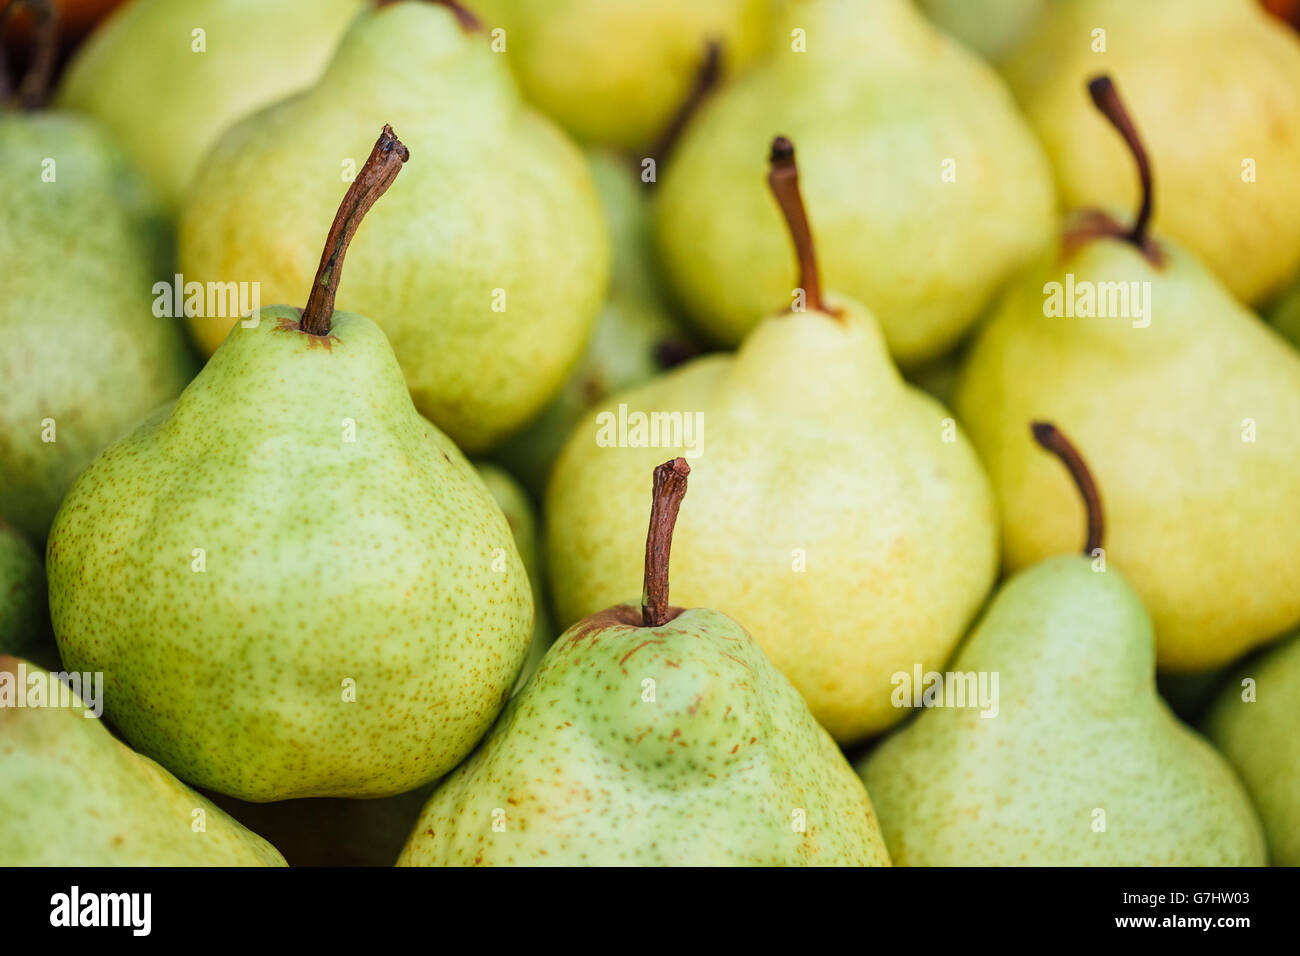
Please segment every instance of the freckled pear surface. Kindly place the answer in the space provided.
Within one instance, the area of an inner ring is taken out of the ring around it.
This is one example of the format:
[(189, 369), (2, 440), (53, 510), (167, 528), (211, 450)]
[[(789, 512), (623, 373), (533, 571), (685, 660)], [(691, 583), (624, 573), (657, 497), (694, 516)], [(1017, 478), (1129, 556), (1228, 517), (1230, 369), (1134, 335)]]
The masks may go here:
[(451, 442), (416, 413), (383, 332), (365, 317), (336, 311), (327, 339), (298, 332), (298, 310), (273, 306), (254, 329), (238, 326), (179, 400), (101, 456), (74, 487), (55, 522), (48, 550), (51, 606), (58, 645), (69, 667), (106, 672), (106, 712), (132, 744), (190, 782), (251, 801), (313, 796), (380, 796), (405, 792), (448, 771), (467, 754), (495, 718), (521, 665), (533, 623), (529, 583), (504, 518), (474, 469)]
[[(285, 862), (277, 850), (149, 759), (133, 752), (114, 738), (100, 720), (85, 718), (77, 700), (77, 709), (54, 707), (0, 707), (0, 866), (283, 866)], [(16, 680), (21, 662), (29, 676), (41, 669), (13, 657), (0, 656), (0, 684)]]
[(1088, 558), (1058, 555), (1014, 577), (1004, 586), (947, 671), (998, 673), (998, 712), (983, 718), (977, 708), (929, 708), (879, 746), (859, 767), (874, 800), (891, 855), (896, 865), (986, 865), (1211, 866), (1265, 865), (1263, 833), (1242, 785), (1225, 760), (1200, 737), (1178, 721), (1154, 691), (1154, 638), (1149, 615), (1118, 571), (1094, 572)]
[(616, 606), (571, 628), (557, 640), (528, 684), (512, 701), (480, 749), (435, 790), (409, 840), (398, 865), (621, 865), (889, 865), (867, 793), (827, 733), (814, 721), (805, 703), (737, 623), (714, 610), (687, 610), (658, 628), (642, 628), (639, 607)]

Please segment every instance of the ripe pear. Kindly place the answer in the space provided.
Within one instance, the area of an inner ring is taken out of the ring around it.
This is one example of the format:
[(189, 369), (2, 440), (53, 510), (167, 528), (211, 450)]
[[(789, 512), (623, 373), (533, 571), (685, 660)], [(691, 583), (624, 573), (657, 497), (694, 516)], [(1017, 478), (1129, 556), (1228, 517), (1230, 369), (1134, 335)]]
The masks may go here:
[[(813, 246), (799, 197), (792, 145), (782, 137), (773, 144), (771, 184), (794, 232), (806, 309), (767, 315), (734, 355), (704, 356), (598, 405), (575, 430), (553, 471), (545, 510), (549, 527), (548, 564), (557, 616), (563, 626), (615, 603), (638, 567), (639, 529), (633, 517), (641, 477), (666, 446), (691, 457), (701, 480), (698, 506), (677, 531), (677, 579), (680, 598), (745, 621), (765, 653), (806, 699), (815, 718), (843, 745), (880, 731), (903, 716), (890, 702), (891, 674), (946, 661), (994, 581), (997, 562), (996, 516), (991, 491), (975, 455), (946, 409), (900, 379), (871, 311), (851, 299), (821, 294)], [(788, 470), (798, 461), (803, 478), (793, 483)], [(639, 427), (636, 417), (662, 414)]]
[(1026, 33), (1043, 17), (1052, 14), (1057, 0), (918, 0), (919, 6), (932, 21), (992, 63), (999, 63), (1013, 50)]
[(12, 654), (24, 649), (31, 642), (48, 632), (48, 619), (46, 581), (42, 562), (24, 538), (0, 517), (0, 654)]
[(505, 31), (498, 42), (526, 97), (581, 141), (631, 149), (646, 148), (664, 132), (690, 87), (704, 50), (711, 41), (723, 47), (723, 65), (731, 73), (750, 65), (762, 48), (774, 0), (658, 0), (649, 4), (641, 0), (476, 0), (469, 4), (490, 29)]
[(160, 210), (148, 189), (104, 131), (88, 119), (61, 112), (0, 113), (0, 299), (0, 513), (39, 546), (64, 495), (92, 458), (160, 404), (175, 399), (195, 371), (180, 323), (153, 315), (152, 285), (169, 271), (169, 236)]
[(1083, 556), (1056, 555), (1018, 573), (1004, 584), (950, 666), (947, 681), (986, 675), (994, 694), (991, 708), (975, 709), (945, 695), (873, 751), (858, 767), (876, 804), (891, 856), (900, 865), (1224, 866), (1265, 864), (1263, 836), (1256, 814), (1232, 768), (1202, 738), (1180, 723), (1157, 695), (1154, 682), (1154, 641), (1150, 618), (1120, 571), (1100, 560), (1104, 530), (1100, 500), (1085, 465), (1061, 433), (1048, 423), (1035, 423), (1034, 437), (1066, 461), (1087, 505), (1089, 533)]
[[(272, 845), (248, 830), (153, 761), (117, 741), (70, 686), (59, 691), (68, 696), (61, 707), (53, 701), (52, 675), (33, 664), (8, 655), (0, 655), (0, 840), (0, 866), (284, 866), (284, 859)], [(32, 704), (37, 687), (46, 689), (40, 705)]]
[(586, 619), (561, 635), (479, 749), (434, 791), (399, 858), (398, 865), (889, 865), (867, 793), (829, 735), (814, 720), (804, 702), (738, 622), (714, 610), (670, 606), (667, 571), (675, 524), (691, 468), (682, 457), (655, 468), (653, 503), (645, 551), (642, 605), (618, 604)]
[(625, 158), (606, 150), (597, 149), (586, 152), (610, 231), (612, 262), (608, 293), (582, 357), (559, 392), (536, 419), (502, 445), (493, 456), (523, 481), (531, 493), (541, 498), (555, 458), (586, 409), (613, 392), (641, 382), (693, 355), (698, 349), (693, 337), (684, 329), (664, 295), (652, 244), (648, 185), (640, 181), (638, 170)]
[(1300, 724), (1300, 636), (1294, 636), (1245, 667), (1223, 690), (1209, 712), (1205, 725), (1206, 733), (1239, 772), (1262, 818), (1273, 865), (1300, 866), (1300, 739), (1296, 732)]
[(902, 365), (918, 365), (949, 351), (1009, 277), (1050, 240), (1055, 216), (1050, 166), (999, 77), (983, 61), (929, 25), (907, 0), (815, 0), (788, 5), (771, 57), (705, 102), (681, 137), (657, 196), (657, 238), (667, 277), (686, 311), (717, 341), (733, 346), (788, 292), (785, 268), (788, 241), (762, 187), (762, 149), (778, 129), (800, 143), (807, 201), (817, 227), (828, 285), (867, 305), (879, 318), (892, 354)]
[[(1063, 238), (1060, 249), (1011, 288), (974, 343), (957, 392), (956, 408), (992, 478), (1001, 506), (1004, 562), (1009, 572), (1027, 567), (1065, 548), (1079, 510), (1066, 480), (1015, 438), (1033, 415), (1048, 415), (1087, 447), (1116, 519), (1108, 557), (1122, 569), (1154, 619), (1160, 669), (1197, 672), (1225, 664), (1300, 623), (1300, 485), (1286, 479), (1300, 459), (1300, 357), (1224, 288), (1194, 257), (1168, 241), (1147, 235), (1154, 194), (1148, 188), (1131, 229), (1098, 212), (1080, 215)], [(1131, 141), (1143, 181), (1154, 177), (1133, 125), (1108, 77), (1098, 77), (1091, 85), (1098, 103)]]
[(1255, 303), (1266, 299), (1300, 268), (1300, 114), (1300, 37), (1250, 0), (1077, 0), (1059, 4), (1042, 18), (1003, 67), (1005, 75), (1050, 155), (1062, 197), (1068, 206), (1126, 206), (1138, 198), (1127, 153), (1081, 94), (1086, 80), (1104, 71), (1126, 90), (1160, 176), (1162, 198), (1155, 227), (1196, 254), (1241, 301)]
[(505, 519), (478, 474), (449, 439), (416, 413), (384, 334), (369, 318), (333, 309), (345, 251), (365, 212), (396, 176), (408, 152), (387, 127), (338, 209), (305, 310), (275, 305), (236, 328), (178, 401), (99, 457), (73, 488), (56, 519), (46, 556), (52, 619), (62, 658), (71, 669), (103, 671), (113, 689), (106, 711), (130, 743), (191, 783), (254, 802), (313, 796), (386, 796), (408, 791), (445, 773), (471, 750), (509, 695), (529, 643), (533, 610), (528, 580)]
[(163, 199), (174, 216), (201, 160), (223, 131), (233, 123), (314, 83), (352, 20), (367, 6), (365, 0), (133, 0), (96, 31), (71, 60), (58, 91), (59, 104), (89, 114), (102, 122), (123, 145)]
[[(262, 301), (286, 301), (311, 279), (318, 236), (328, 227), (339, 180), (378, 125), (391, 121), (425, 162), (396, 184), (393, 202), (375, 211), (370, 229), (390, 239), (357, 248), (343, 305), (376, 318), (390, 338), (417, 408), (469, 453), (483, 452), (535, 416), (560, 387), (581, 352), (604, 292), (609, 254), (597, 197), (583, 156), (551, 123), (521, 103), (502, 57), (493, 52), (486, 35), (444, 4), (402, 1), (365, 14), (349, 31), (318, 85), (235, 126), (220, 140), (197, 177), (181, 218), (181, 270), (193, 281), (259, 281)], [(189, 324), (205, 352), (213, 352), (236, 318), (195, 315)]]

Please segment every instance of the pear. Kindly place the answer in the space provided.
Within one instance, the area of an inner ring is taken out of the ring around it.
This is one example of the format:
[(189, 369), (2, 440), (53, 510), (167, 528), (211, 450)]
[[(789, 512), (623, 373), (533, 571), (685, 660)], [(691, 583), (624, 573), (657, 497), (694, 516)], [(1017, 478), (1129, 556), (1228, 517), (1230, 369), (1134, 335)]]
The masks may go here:
[(948, 692), (901, 730), (887, 738), (858, 767), (875, 801), (891, 856), (900, 865), (1224, 866), (1265, 864), (1263, 834), (1251, 804), (1230, 766), (1200, 737), (1179, 722), (1155, 692), (1154, 641), (1150, 618), (1120, 571), (1106, 565), (1101, 547), (1105, 529), (1096, 485), (1074, 446), (1051, 423), (1034, 423), (1034, 438), (1065, 461), (1087, 509), (1088, 534), (1083, 556), (1057, 555), (1015, 575), (1002, 586), (943, 677), (969, 687), (974, 677), (994, 689), (990, 706), (977, 710)]
[(1277, 330), (1289, 341), (1300, 349), (1300, 282), (1298, 282), (1275, 302), (1269, 313), (1269, 319)]
[[(50, 522), (68, 488), (92, 458), (160, 404), (175, 398), (193, 374), (194, 363), (178, 324), (152, 314), (152, 284), (169, 270), (169, 235), (156, 200), (104, 131), (91, 121), (60, 111), (0, 112), (0, 303), (0, 514), (36, 544), (43, 544)], [(31, 108), (41, 103), (52, 54), (47, 47), (22, 83), (22, 99)]]
[(503, 30), (500, 45), (526, 97), (582, 141), (630, 149), (646, 148), (664, 132), (691, 86), (696, 69), (709, 42), (721, 45), (725, 69), (733, 73), (747, 67), (761, 51), (774, 0), (657, 0), (652, 4), (636, 0), (476, 0), (469, 4), (489, 28)]
[(1294, 635), (1247, 666), (1224, 689), (1211, 708), (1204, 726), (1207, 734), (1237, 770), (1260, 813), (1267, 836), (1271, 861), (1276, 866), (1300, 866), (1300, 740), (1295, 732), (1300, 725), (1300, 635)]
[(0, 654), (12, 654), (21, 650), (36, 638), (48, 632), (47, 592), (43, 564), (26, 540), (0, 518)]
[(132, 0), (94, 33), (70, 62), (57, 95), (59, 104), (99, 119), (125, 147), (174, 215), (203, 156), (229, 125), (315, 82), (349, 24), (366, 5), (365, 0)]
[(1047, 415), (1087, 447), (1115, 517), (1109, 557), (1122, 569), (1154, 619), (1160, 669), (1183, 672), (1207, 670), (1227, 663), (1300, 623), (1300, 485), (1285, 478), (1300, 460), (1300, 357), (1224, 288), (1195, 258), (1171, 242), (1149, 236), (1153, 174), (1133, 123), (1108, 77), (1090, 83), (1095, 101), (1130, 141), (1146, 189), (1133, 227), (1123, 227), (1107, 213), (1084, 213), (1075, 220), (1057, 250), (1010, 289), (976, 339), (958, 387), (955, 405), (995, 485), (1001, 507), (1004, 563), (1013, 572), (1063, 550), (1079, 511), (1064, 478), (1015, 439), (1028, 417)]
[(54, 522), (47, 553), (51, 611), (58, 645), (68, 668), (104, 672), (113, 691), (106, 712), (130, 743), (190, 783), (253, 802), (315, 796), (377, 797), (404, 793), (445, 773), (471, 750), (508, 697), (529, 645), (533, 609), (528, 580), (504, 517), (478, 475), (452, 442), (415, 412), (391, 349), (375, 322), (333, 308), (345, 251), (364, 214), (398, 174), (409, 152), (387, 126), (338, 209), (305, 310), (273, 306), (238, 326), (177, 402), (100, 456), (73, 488)]
[(1079, 93), (1086, 80), (1103, 71), (1127, 91), (1160, 177), (1163, 200), (1155, 222), (1158, 229), (1196, 254), (1240, 300), (1253, 304), (1267, 299), (1300, 268), (1300, 136), (1300, 37), (1250, 0), (1077, 0), (1059, 5), (1039, 22), (1005, 64), (1004, 73), (1051, 156), (1062, 198), (1070, 206), (1125, 206), (1137, 198), (1127, 154)]
[(608, 150), (594, 149), (586, 152), (610, 230), (612, 259), (609, 290), (585, 351), (563, 387), (537, 418), (498, 449), (493, 457), (520, 478), (534, 496), (542, 497), (555, 457), (586, 410), (613, 392), (641, 382), (693, 355), (699, 349), (664, 297), (651, 240), (650, 206), (645, 185), (630, 162)]
[(0, 810), (0, 866), (284, 866), (280, 852), (148, 758), (136, 753), (115, 739), (71, 687), (60, 685), (49, 672), (12, 656), (0, 655)]
[(475, 754), (438, 786), (423, 811), (398, 861), (398, 865), (889, 865), (867, 793), (829, 735), (814, 721), (807, 706), (737, 621), (712, 609), (671, 607), (667, 580), (673, 531), (691, 468), (682, 457), (655, 467), (653, 502), (644, 555), (642, 606), (620, 603), (586, 619), (561, 635)]
[[(681, 599), (745, 620), (765, 653), (806, 699), (815, 718), (843, 745), (882, 730), (903, 716), (890, 702), (891, 674), (946, 661), (994, 581), (997, 562), (996, 516), (990, 487), (973, 452), (946, 409), (902, 381), (871, 311), (851, 299), (822, 295), (813, 243), (800, 198), (792, 144), (781, 136), (773, 144), (770, 183), (790, 223), (801, 267), (799, 309), (767, 315), (734, 355), (704, 355), (638, 388), (610, 397), (575, 429), (553, 471), (545, 511), (550, 528), (547, 565), (561, 627), (612, 604), (638, 568), (639, 530), (632, 516), (640, 478), (666, 446), (692, 458), (701, 481), (699, 506), (679, 529), (677, 579)], [(789, 473), (796, 461), (802, 475), (796, 483)]]
[(515, 683), (516, 690), (524, 684), (544, 655), (554, 636), (546, 606), (540, 550), (540, 530), (533, 506), (524, 490), (503, 470), (489, 463), (478, 463), (476, 467), (481, 478), (505, 517), (530, 584), (534, 610), (532, 637), (524, 664)]
[(712, 338), (734, 346), (788, 290), (783, 279), (787, 240), (761, 184), (762, 148), (779, 128), (800, 144), (809, 210), (818, 227), (828, 285), (869, 306), (879, 317), (891, 352), (902, 365), (919, 365), (950, 350), (1008, 278), (1050, 240), (1055, 214), (1050, 165), (993, 69), (928, 24), (906, 0), (815, 0), (791, 4), (771, 56), (706, 102), (683, 133), (657, 195), (657, 240), (668, 280), (687, 311)]
[(999, 63), (1009, 55), (1019, 42), (1041, 18), (1051, 14), (1058, 0), (918, 0), (919, 6), (934, 23), (991, 62)]
[[(239, 124), (223, 136), (199, 173), (181, 216), (180, 254), (183, 273), (195, 281), (258, 281), (263, 301), (285, 301), (311, 279), (317, 238), (329, 225), (338, 180), (381, 122), (391, 121), (426, 160), (395, 186), (394, 202), (375, 211), (371, 228), (392, 241), (364, 245), (353, 256), (346, 306), (378, 320), (393, 344), (417, 408), (470, 454), (485, 451), (535, 416), (560, 387), (579, 355), (599, 307), (606, 281), (608, 248), (597, 197), (583, 156), (553, 125), (521, 103), (502, 57), (493, 52), (485, 35), (445, 4), (403, 1), (368, 13), (349, 31), (318, 85)], [(214, 351), (236, 318), (202, 315), (190, 318), (191, 328), (205, 352)], [(302, 160), (303, 144), (310, 144), (310, 159)]]

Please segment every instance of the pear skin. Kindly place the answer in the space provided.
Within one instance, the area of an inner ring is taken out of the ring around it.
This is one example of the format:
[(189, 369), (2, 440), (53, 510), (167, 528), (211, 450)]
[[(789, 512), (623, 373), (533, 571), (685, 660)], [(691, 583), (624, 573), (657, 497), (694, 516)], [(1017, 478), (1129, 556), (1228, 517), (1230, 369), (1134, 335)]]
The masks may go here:
[(26, 540), (0, 518), (0, 654), (14, 654), (36, 640), (49, 632), (47, 590), (43, 564)]

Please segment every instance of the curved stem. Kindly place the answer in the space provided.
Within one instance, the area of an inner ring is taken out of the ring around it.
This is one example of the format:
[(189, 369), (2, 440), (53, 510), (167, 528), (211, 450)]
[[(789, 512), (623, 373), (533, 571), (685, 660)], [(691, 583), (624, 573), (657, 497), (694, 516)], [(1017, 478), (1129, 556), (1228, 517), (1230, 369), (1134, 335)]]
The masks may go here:
[(1077, 449), (1055, 425), (1049, 422), (1036, 421), (1031, 424), (1031, 431), (1035, 440), (1040, 446), (1056, 455), (1065, 465), (1076, 485), (1084, 502), (1087, 516), (1087, 535), (1083, 551), (1084, 556), (1092, 556), (1095, 549), (1101, 547), (1104, 533), (1104, 516), (1098, 491), (1090, 471)]
[(808, 308), (837, 315), (839, 310), (828, 309), (823, 299), (814, 243), (799, 187), (793, 142), (784, 136), (778, 136), (772, 141), (769, 162), (768, 184), (786, 220), (794, 245), (800, 268), (799, 287), (804, 290)]
[(1090, 95), (1098, 110), (1105, 116), (1121, 135), (1133, 156), (1137, 166), (1141, 187), (1141, 205), (1131, 230), (1123, 237), (1145, 252), (1147, 245), (1147, 232), (1153, 209), (1153, 179), (1148, 154), (1111, 78), (1104, 74), (1092, 79), (1088, 85)]
[(9, 82), (6, 63), (3, 56), (3, 45), (0, 41), (0, 103), (16, 100), (18, 107), (27, 110), (40, 109), (48, 100), (58, 46), (60, 27), (59, 15), (53, 0), (12, 0), (0, 13), (0, 40), (18, 10), (27, 10), (35, 21), (32, 59), (15, 95)]
[(691, 119), (716, 87), (721, 77), (723, 46), (719, 40), (711, 39), (706, 42), (704, 54), (696, 71), (691, 88), (652, 149), (650, 155), (661, 161), (669, 155)]
[(672, 537), (681, 502), (687, 490), (687, 477), (691, 471), (685, 459), (680, 457), (655, 467), (653, 479), (653, 503), (646, 544), (642, 604), (642, 621), (644, 627), (658, 627), (669, 621), (669, 568)]
[(385, 125), (367, 161), (347, 191), (328, 234), (316, 276), (299, 324), (301, 331), (322, 337), (330, 332), (335, 300), (347, 248), (366, 213), (390, 186), (409, 157), (409, 149), (397, 139), (390, 125)]

